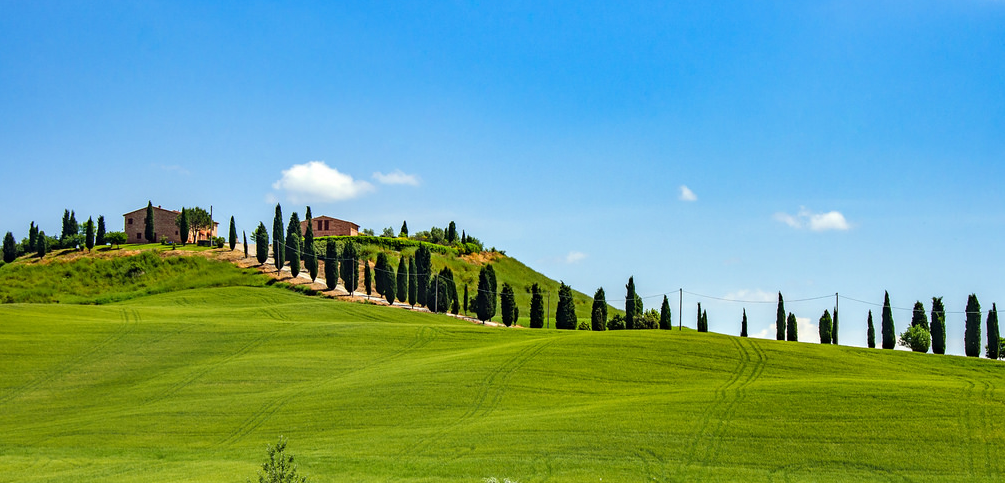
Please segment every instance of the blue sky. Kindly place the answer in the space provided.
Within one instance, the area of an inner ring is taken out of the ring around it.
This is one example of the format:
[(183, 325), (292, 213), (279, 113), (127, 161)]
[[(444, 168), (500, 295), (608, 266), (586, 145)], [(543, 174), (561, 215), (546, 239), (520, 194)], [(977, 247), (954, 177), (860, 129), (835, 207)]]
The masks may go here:
[[(944, 295), (948, 310), (962, 311), (971, 292), (986, 306), (1005, 299), (1005, 200), (1000, 189), (1005, 169), (1005, 3), (998, 1), (871, 2), (724, 2), (672, 5), (661, 2), (297, 2), (0, 2), (0, 157), (8, 183), (0, 193), (0, 226), (22, 238), (33, 219), (47, 232), (57, 232), (63, 208), (75, 209), (79, 219), (103, 214), (116, 229), (123, 214), (150, 201), (165, 207), (212, 206), (220, 222), (234, 214), (242, 230), (271, 220), (275, 200), (289, 213), (310, 203), (313, 212), (348, 219), (379, 231), (407, 220), (412, 232), (449, 222), (587, 294), (602, 285), (614, 301), (632, 274), (649, 307), (676, 289), (722, 298), (772, 301), (779, 290), (790, 300), (835, 294), (881, 304), (885, 289), (899, 308)], [(704, 303), (712, 331), (737, 333), (742, 308), (747, 307), (752, 333), (773, 334), (774, 304), (730, 303), (684, 294), (684, 319), (693, 326), (695, 302)], [(841, 341), (864, 346), (866, 312), (877, 307), (842, 299)], [(834, 301), (827, 299), (787, 304), (805, 322), (801, 340), (814, 341), (813, 324)], [(962, 353), (962, 314), (949, 315), (951, 352)], [(910, 312), (896, 311), (898, 332), (909, 322)]]

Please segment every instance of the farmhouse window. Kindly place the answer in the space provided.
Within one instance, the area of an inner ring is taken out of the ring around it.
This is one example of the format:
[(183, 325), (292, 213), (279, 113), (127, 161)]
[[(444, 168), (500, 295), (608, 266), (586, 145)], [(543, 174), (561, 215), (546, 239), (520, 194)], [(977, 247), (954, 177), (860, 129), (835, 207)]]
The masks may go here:
[(329, 220), (324, 220), (324, 230), (326, 230), (326, 231), (330, 229)]
[(319, 231), (322, 230), (323, 224), (323, 220), (318, 220), (317, 223), (318, 223), (318, 227), (317, 228)]
[(138, 232), (136, 234), (136, 239), (139, 240), (141, 239), (141, 234), (142, 233)]
[(127, 223), (127, 224), (131, 225), (133, 224), (133, 220), (132, 218), (128, 218)]

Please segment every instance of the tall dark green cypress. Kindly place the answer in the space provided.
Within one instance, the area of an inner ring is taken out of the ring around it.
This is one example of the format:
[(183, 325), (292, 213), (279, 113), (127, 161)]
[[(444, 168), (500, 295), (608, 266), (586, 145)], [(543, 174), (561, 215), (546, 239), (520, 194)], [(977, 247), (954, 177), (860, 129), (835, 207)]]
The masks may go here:
[(103, 215), (99, 215), (97, 222), (96, 241), (96, 246), (104, 246), (106, 243), (105, 236), (106, 232), (105, 221)]
[(659, 325), (660, 329), (664, 330), (668, 330), (672, 329), (672, 316), (671, 311), (668, 300), (668, 298), (665, 294), (661, 307), (660, 312), (660, 320)]
[(6, 263), (11, 263), (16, 259), (17, 255), (16, 243), (12, 232), (8, 231), (4, 237), (3, 242), (3, 261)]
[(1000, 337), (998, 320), (996, 306), (994, 302), (992, 308), (989, 312), (987, 318), (987, 356), (989, 359), (996, 360), (1000, 358)]
[(308, 205), (306, 214), (307, 218), (306, 229), (304, 236), (304, 265), (312, 281), (315, 281), (318, 275), (319, 269), (318, 255), (315, 245), (314, 232), (313, 234), (311, 210)]
[(408, 238), (409, 234), (408, 228), (407, 225), (407, 221), (403, 221), (403, 223), (399, 232), (399, 237)]
[(260, 222), (254, 233), (254, 237), (256, 242), (256, 258), (259, 264), (263, 265), (267, 262), (269, 246), (269, 237), (267, 229), (265, 227), (264, 223)]
[(935, 354), (944, 354), (946, 347), (945, 309), (942, 301), (942, 297), (932, 297), (931, 324), (932, 352)]
[(396, 285), (395, 281), (396, 275), (393, 268), (385, 257), (384, 272), (382, 276), (384, 279), (384, 292), (383, 294), (385, 299), (389, 305), (393, 305), (396, 295)]
[(343, 249), (339, 264), (340, 275), (346, 290), (352, 295), (358, 286), (359, 276), (359, 264), (357, 247), (355, 243), (351, 241), (347, 241), (343, 247)]
[(396, 288), (395, 293), (398, 301), (403, 303), (408, 300), (408, 277), (409, 275), (408, 268), (405, 257), (403, 255), (399, 257), (399, 262), (396, 275)]
[(708, 332), (708, 323), (707, 310), (703, 310), (702, 313), (702, 326), (703, 332)]
[(289, 246), (296, 247), (289, 251), (289, 263), (292, 277), (297, 278), (300, 272), (301, 267), (300, 258), (300, 252), (299, 248), (300, 242), (298, 234), (295, 232), (291, 232), (287, 234), (286, 244), (288, 248)]
[(387, 257), (384, 252), (379, 252), (373, 269), (374, 271), (373, 279), (374, 283), (374, 289), (378, 295), (384, 296), (388, 282), (388, 269), (389, 265)]
[(446, 242), (447, 241), (449, 245), (458, 240), (456, 229), (456, 225), (454, 221), (450, 221), (447, 228), (445, 235)]
[(453, 277), (452, 272), (448, 267), (444, 267), (438, 274), (434, 274), (430, 279), (427, 289), (427, 305), (431, 311), (439, 313), (444, 313), (448, 311), (453, 304), (453, 299), (456, 294), (456, 286)]
[(832, 340), (832, 320), (829, 311), (825, 310), (825, 311), (819, 320), (818, 326), (818, 330), (821, 344), (831, 344)]
[(415, 275), (417, 282), (417, 304), (423, 306), (427, 306), (426, 293), (426, 289), (429, 285), (428, 282), (432, 274), (431, 252), (426, 243), (420, 242), (420, 246), (415, 253), (415, 258), (416, 268)]
[(971, 294), (968, 298), (966, 309), (965, 348), (965, 352), (968, 357), (980, 357), (981, 335), (981, 311), (979, 302), (975, 294)]
[(888, 292), (885, 292), (884, 304), (882, 312), (881, 327), (882, 335), (883, 339), (882, 344), (883, 349), (894, 349), (896, 345), (896, 335), (890, 300)]
[(187, 244), (189, 236), (190, 222), (188, 217), (188, 213), (187, 209), (183, 207), (180, 213), (176, 219), (176, 226), (179, 228), (180, 240), (183, 245)]
[(913, 308), (912, 315), (912, 319), (911, 326), (919, 326), (923, 327), (926, 331), (931, 332), (926, 312), (923, 303), (917, 300)]
[[(38, 236), (38, 228), (32, 220), (29, 229), (29, 245), (27, 248), (29, 251), (34, 252)], [(99, 217), (99, 220), (102, 220), (102, 217)]]
[(705, 332), (703, 325), (703, 319), (701, 305), (699, 301), (697, 304), (697, 311), (696, 330), (699, 332)]
[(88, 251), (91, 251), (95, 245), (95, 236), (94, 222), (90, 216), (85, 224), (85, 245)]
[(571, 287), (560, 281), (558, 305), (556, 311), (555, 319), (556, 321), (555, 329), (575, 330), (577, 325), (577, 321)]
[(363, 260), (364, 270), (364, 288), (365, 292), (369, 297), (372, 293), (373, 285), (372, 286), (373, 278), (369, 262), (368, 260)]
[(146, 241), (151, 243), (155, 242), (155, 226), (154, 211), (152, 205), (152, 201), (148, 201), (148, 206), (146, 209), (145, 220), (144, 218), (145, 226), (144, 237)]
[(329, 290), (333, 290), (336, 288), (338, 281), (338, 255), (337, 242), (332, 238), (328, 238), (325, 245), (324, 266), (325, 282)]
[(867, 326), (867, 346), (870, 348), (876, 348), (875, 337), (875, 331), (872, 313), (870, 309), (868, 313)]
[(48, 241), (45, 235), (44, 231), (39, 231), (39, 235), (36, 244), (36, 253), (41, 260), (48, 252)]
[(625, 319), (626, 329), (631, 330), (635, 328), (638, 314), (636, 312), (637, 308), (636, 303), (636, 292), (633, 277), (631, 275), (625, 289), (627, 290), (625, 302)]
[(741, 329), (740, 336), (743, 337), (748, 337), (748, 333), (747, 326), (748, 325), (747, 318), (744, 307), (743, 312), (741, 324)]
[(530, 328), (544, 328), (544, 311), (545, 313), (543, 297), (540, 287), (537, 283), (534, 283), (531, 288), (530, 321)]
[(237, 243), (237, 232), (235, 220), (234, 216), (231, 216), (230, 220), (229, 231), (229, 235), (228, 240), (230, 249), (232, 252), (235, 248)]
[(416, 265), (415, 258), (413, 257), (409, 259), (408, 280), (408, 303), (413, 309), (417, 302), (418, 292), (417, 268)]
[[(292, 271), (293, 257), (293, 253), (297, 252), (298, 265), (301, 258), (302, 250), (302, 236), (300, 220), (297, 212), (292, 212), (286, 231), (287, 241), (285, 248), (285, 256), (291, 265)], [(299, 267), (296, 269), (299, 271)]]
[[(70, 233), (69, 224), (69, 220), (70, 214), (68, 209), (64, 209), (64, 213), (62, 219), (61, 228), (61, 232), (59, 240), (62, 243)], [(148, 205), (148, 209), (152, 207), (152, 205)]]
[(276, 204), (272, 235), (273, 245), (273, 259), (278, 273), (285, 263), (285, 250), (284, 245), (285, 235), (283, 231), (283, 224), (282, 213), (280, 204)]
[(797, 321), (796, 317), (793, 313), (789, 313), (787, 318), (786, 329), (786, 340), (791, 341), (798, 342), (798, 332)]
[(497, 288), (495, 284), (495, 278), (494, 269), (490, 263), (481, 268), (479, 275), (478, 291), (475, 300), (477, 318), (483, 322), (491, 319), (496, 314), (496, 300)]
[(601, 331), (606, 330), (607, 314), (607, 306), (606, 297), (604, 289), (600, 286), (595, 293), (592, 306), (591, 315), (591, 329), (594, 331)]
[(463, 309), (466, 316), (469, 309), (469, 289), (466, 283), (464, 286), (463, 305)]
[(832, 338), (831, 343), (834, 345), (838, 345), (838, 310), (836, 306), (833, 314), (832, 329)]
[(246, 233), (246, 231), (242, 230), (243, 243), (242, 243), (244, 254), (244, 258), (248, 258), (249, 256), (249, 252), (248, 241)]
[(786, 318), (786, 313), (784, 307), (783, 297), (780, 291), (778, 293), (778, 300), (776, 314), (776, 340), (780, 341), (785, 340)]
[(512, 288), (508, 283), (504, 283), (501, 288), (500, 303), (502, 319), (504, 324), (508, 327), (514, 324), (513, 318), (515, 306), (515, 295)]

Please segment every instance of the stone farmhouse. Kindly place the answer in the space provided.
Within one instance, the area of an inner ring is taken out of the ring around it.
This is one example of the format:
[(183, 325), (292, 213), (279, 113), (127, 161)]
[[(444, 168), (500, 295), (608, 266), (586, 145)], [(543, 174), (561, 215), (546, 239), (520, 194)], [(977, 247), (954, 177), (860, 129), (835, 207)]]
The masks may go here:
[[(328, 236), (358, 236), (359, 225), (351, 222), (338, 219), (327, 216), (312, 217), (313, 229), (313, 233), (315, 237)], [(301, 221), (301, 232), (305, 235), (307, 228), (307, 220)]]
[[(163, 238), (175, 243), (182, 242), (176, 221), (181, 211), (163, 209), (159, 206), (154, 206), (154, 241), (159, 242)], [(127, 236), (127, 243), (148, 243), (144, 236), (145, 230), (146, 206), (137, 210), (124, 214), (124, 231)], [(198, 239), (194, 230), (190, 230), (188, 243), (194, 243), (196, 239), (205, 240), (211, 237), (216, 237), (219, 223), (214, 221), (211, 229), (199, 230)]]

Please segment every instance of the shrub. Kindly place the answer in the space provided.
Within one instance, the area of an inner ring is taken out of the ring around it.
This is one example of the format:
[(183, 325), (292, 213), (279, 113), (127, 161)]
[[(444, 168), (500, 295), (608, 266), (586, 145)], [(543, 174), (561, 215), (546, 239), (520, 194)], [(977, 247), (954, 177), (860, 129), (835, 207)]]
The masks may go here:
[(916, 352), (927, 352), (931, 344), (931, 334), (921, 325), (911, 325), (905, 332), (901, 334), (899, 339), (900, 345), (907, 347)]
[(588, 330), (586, 331), (592, 330), (592, 325), (590, 321), (583, 320), (579, 322), (577, 329), (580, 330)]
[[(287, 440), (281, 436), (275, 446), (267, 445), (266, 449), (267, 455), (267, 461), (261, 465), (262, 470), (258, 474), (258, 483), (305, 483), (307, 478), (298, 474), (298, 466), (294, 463), (295, 458), (294, 455), (286, 453)], [(246, 480), (250, 483), (252, 480)]]
[(615, 314), (607, 323), (607, 330), (625, 330), (626, 326), (624, 316), (620, 314)]

